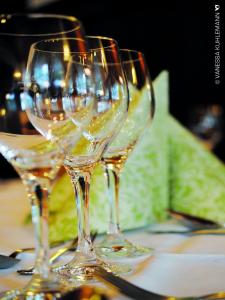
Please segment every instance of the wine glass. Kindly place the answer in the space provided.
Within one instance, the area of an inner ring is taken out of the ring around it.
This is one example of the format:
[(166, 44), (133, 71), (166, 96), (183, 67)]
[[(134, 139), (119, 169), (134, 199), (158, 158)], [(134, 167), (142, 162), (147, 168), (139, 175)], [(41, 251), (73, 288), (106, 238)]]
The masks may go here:
[(141, 52), (129, 50), (120, 50), (121, 60), (122, 58), (123, 66), (128, 82), (130, 101), (128, 116), (121, 130), (108, 149), (105, 153), (102, 159), (102, 164), (104, 168), (108, 191), (109, 205), (110, 208), (108, 230), (106, 237), (96, 247), (96, 252), (99, 257), (106, 259), (111, 259), (132, 258), (145, 255), (151, 253), (151, 249), (135, 245), (128, 241), (121, 232), (119, 218), (119, 190), (120, 176), (124, 166), (130, 154), (133, 150), (138, 142), (145, 128), (151, 124), (154, 112), (154, 97), (152, 85), (148, 70), (144, 56)]
[[(31, 204), (32, 221), (34, 226), (36, 243), (36, 253), (35, 274), (25, 288), (21, 291), (7, 292), (6, 297), (14, 299), (18, 293), (22, 298), (31, 297), (44, 297), (52, 293), (53, 298), (59, 296), (64, 287), (58, 281), (55, 275), (49, 273), (48, 256), (48, 198), (53, 184), (64, 158), (64, 154), (63, 149), (59, 148), (54, 142), (47, 142), (35, 129), (29, 121), (25, 112), (24, 91), (25, 72), (28, 55), (31, 44), (45, 38), (53, 39), (70, 36), (77, 37), (76, 51), (80, 51), (84, 49), (86, 44), (83, 38), (83, 30), (79, 21), (75, 17), (38, 14), (32, 14), (24, 15), (16, 14), (14, 15), (0, 15), (0, 22), (0, 123), (0, 151), (5, 158), (9, 161), (19, 174), (26, 188), (28, 198)], [(65, 145), (75, 143), (81, 133), (63, 113), (59, 121), (56, 117), (53, 130), (66, 131), (68, 138), (64, 143)], [(59, 71), (56, 79), (53, 93), (59, 92), (63, 89), (65, 73), (62, 67), (63, 62), (66, 68), (67, 61), (61, 60), (58, 65)], [(45, 65), (41, 70), (36, 70), (40, 80), (47, 86), (46, 75), (48, 71)], [(65, 56), (69, 54), (70, 44), (68, 41), (67, 46), (64, 50)], [(32, 87), (38, 92), (38, 85)], [(46, 97), (46, 106), (48, 101)]]
[[(95, 104), (94, 113), (89, 124), (83, 130), (83, 134), (76, 146), (71, 148), (66, 151), (66, 156), (64, 160), (64, 166), (71, 179), (75, 193), (78, 221), (78, 243), (77, 250), (73, 259), (67, 264), (55, 269), (60, 275), (72, 284), (77, 281), (82, 282), (93, 280), (93, 274), (95, 267), (101, 264), (106, 267), (109, 267), (105, 263), (97, 260), (91, 240), (90, 236), (89, 215), (89, 192), (91, 175), (94, 168), (97, 163), (101, 158), (104, 152), (114, 135), (122, 125), (127, 115), (129, 99), (126, 80), (120, 60), (118, 47), (116, 41), (110, 38), (100, 37), (85, 37), (89, 46), (89, 52), (81, 52), (75, 54), (71, 57), (66, 78), (66, 91), (63, 101), (63, 106), (64, 110), (70, 118), (75, 126), (80, 123), (82, 115), (79, 111), (81, 106), (92, 96), (87, 94), (86, 85), (93, 77), (95, 85), (94, 94)], [(57, 42), (47, 41), (35, 43), (29, 59), (28, 70), (35, 82), (38, 79), (34, 71), (37, 65), (47, 64), (49, 69), (54, 70), (55, 64), (51, 63), (54, 56), (54, 47), (57, 47)], [(45, 109), (41, 109), (37, 112), (33, 108), (29, 113), (31, 121), (40, 132), (47, 137), (49, 133), (44, 124), (46, 118)], [(58, 137), (53, 132), (53, 140), (59, 138), (59, 143), (65, 136)], [(40, 92), (41, 97), (40, 101), (44, 103), (44, 93)], [(41, 118), (42, 122), (36, 122), (37, 117)], [(60, 113), (56, 109), (54, 113)], [(49, 51), (42, 51), (46, 48)]]

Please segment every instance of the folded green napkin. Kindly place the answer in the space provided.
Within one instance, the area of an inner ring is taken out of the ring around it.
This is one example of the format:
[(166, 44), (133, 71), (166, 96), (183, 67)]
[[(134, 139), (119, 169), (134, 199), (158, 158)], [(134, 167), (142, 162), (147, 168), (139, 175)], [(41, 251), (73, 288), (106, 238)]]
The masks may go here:
[(178, 123), (171, 115), (168, 119), (168, 131), (169, 135), (170, 161), (170, 202), (173, 209), (220, 222), (225, 224), (225, 165), (209, 151), (205, 149), (199, 141), (187, 130)]
[[(163, 221), (167, 218), (166, 209), (170, 206), (175, 209), (196, 215), (206, 217), (220, 221), (225, 220), (225, 167), (216, 157), (209, 152), (185, 129), (168, 113), (168, 73), (164, 71), (154, 80), (154, 88), (156, 100), (156, 111), (152, 126), (146, 129), (145, 133), (126, 163), (121, 179), (120, 199), (121, 223), (123, 229), (137, 228), (151, 223)], [(69, 177), (65, 174), (58, 181), (54, 188), (50, 202), (50, 240), (56, 240), (70, 238), (74, 236), (77, 230), (75, 205), (73, 189)], [(90, 204), (91, 226), (101, 232), (107, 231), (108, 206), (105, 181), (100, 164), (95, 170), (92, 180), (91, 187)]]

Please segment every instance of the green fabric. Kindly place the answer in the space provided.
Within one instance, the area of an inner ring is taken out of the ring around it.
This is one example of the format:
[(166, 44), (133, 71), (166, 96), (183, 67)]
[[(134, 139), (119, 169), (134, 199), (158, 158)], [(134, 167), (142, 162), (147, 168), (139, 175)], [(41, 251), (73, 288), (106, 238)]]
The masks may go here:
[[(168, 106), (168, 73), (164, 71), (157, 78), (154, 83), (154, 87), (156, 100), (156, 110), (153, 123), (151, 127), (147, 128), (143, 136), (128, 159), (121, 177), (120, 201), (121, 219), (121, 225), (123, 229), (133, 228), (143, 226), (156, 221), (163, 221), (166, 217), (165, 209), (168, 207), (168, 173), (167, 144), (166, 122), (168, 114), (167, 110)], [(56, 240), (70, 238), (76, 234), (76, 212), (72, 186), (69, 178), (65, 173), (58, 181), (51, 196), (50, 205), (50, 240)], [(104, 232), (107, 228), (108, 212), (108, 205), (106, 185), (102, 167), (98, 166), (95, 170), (92, 180), (91, 187), (90, 204), (91, 226), (100, 232)]]
[(198, 216), (204, 217), (224, 223), (225, 221), (225, 165), (215, 157), (212, 153), (205, 149), (199, 141), (187, 130), (172, 117), (168, 117), (168, 127), (170, 151), (170, 199), (172, 208), (176, 210), (181, 211)]

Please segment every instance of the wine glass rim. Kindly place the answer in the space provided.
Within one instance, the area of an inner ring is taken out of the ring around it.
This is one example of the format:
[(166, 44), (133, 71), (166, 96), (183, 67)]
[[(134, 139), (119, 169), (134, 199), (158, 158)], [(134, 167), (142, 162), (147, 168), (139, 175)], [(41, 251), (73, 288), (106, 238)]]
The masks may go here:
[(141, 56), (133, 59), (132, 58), (130, 59), (126, 59), (124, 60), (121, 58), (122, 63), (125, 64), (136, 62), (140, 61), (140, 57), (142, 57), (142, 59), (145, 59), (144, 53), (140, 51), (136, 50), (123, 48), (124, 49), (120, 49), (120, 53), (132, 53), (138, 56)]
[[(137, 50), (127, 49), (119, 49), (119, 53), (123, 53), (121, 52), (128, 53), (132, 53), (138, 56), (139, 56), (138, 58), (123, 60), (120, 56), (121, 62), (109, 63), (106, 64), (109, 66), (118, 65), (122, 64), (121, 63), (125, 65), (128, 64), (133, 63), (140, 62), (140, 57), (145, 61), (145, 57), (143, 53), (143, 52)], [(74, 58), (76, 54), (81, 54), (84, 52), (74, 52), (71, 57), (70, 60), (72, 62), (77, 64), (81, 64), (80, 63), (74, 60), (73, 61), (73, 56)], [(103, 51), (107, 52), (112, 50), (110, 48), (107, 48)], [(99, 50), (97, 49), (91, 49), (91, 51), (87, 51), (87, 53), (89, 52)], [(95, 65), (103, 65), (100, 63), (95, 63)]]
[(44, 18), (42, 19), (48, 18), (52, 18), (64, 20), (72, 21), (77, 24), (76, 25), (75, 27), (69, 30), (53, 32), (45, 33), (37, 33), (33, 34), (27, 33), (19, 33), (5, 32), (1, 32), (0, 30), (0, 35), (8, 36), (23, 37), (35, 37), (39, 36), (42, 37), (46, 37), (61, 34), (59, 35), (71, 33), (80, 29), (81, 28), (81, 24), (79, 20), (75, 17), (74, 16), (57, 14), (41, 13), (14, 13), (12, 14), (2, 14), (1, 13), (0, 18), (15, 17), (19, 17)]
[[(137, 50), (127, 49), (123, 48), (125, 49), (119, 49), (119, 53), (131, 53), (136, 55), (138, 57), (133, 59), (132, 58), (130, 59), (123, 60), (120, 55), (120, 59), (121, 61), (109, 63), (107, 63), (107, 66), (110, 66), (121, 65), (121, 63), (124, 65), (133, 63), (140, 62), (140, 58), (141, 59), (145, 61), (145, 57), (143, 53), (142, 52)], [(77, 54), (81, 54), (86, 52), (75, 52), (71, 54), (70, 62), (77, 64), (79, 64), (81, 63), (73, 59)], [(114, 51), (109, 48), (111, 47), (106, 47), (104, 51), (105, 53), (109, 51)], [(98, 49), (90, 49), (90, 51), (87, 51), (87, 53), (98, 50)], [(93, 64), (97, 65), (101, 65), (104, 63), (98, 63), (96, 62)], [(102, 48), (98, 48), (100, 49)]]
[[(89, 39), (93, 39), (106, 40), (111, 41), (114, 43), (111, 45), (103, 47), (105, 49), (109, 49), (113, 47), (113, 45), (116, 46), (118, 46), (118, 44), (116, 40), (112, 38), (103, 36), (98, 36), (88, 35), (85, 37)], [(92, 51), (96, 50), (101, 49), (101, 47), (97, 47), (95, 48), (91, 48)]]
[[(139, 57), (133, 59), (129, 59), (123, 60), (121, 57), (121, 62), (109, 63), (107, 64), (108, 66), (113, 65), (120, 65), (122, 61), (122, 64), (128, 64), (138, 62), (140, 62), (140, 57), (144, 60), (145, 60), (145, 57), (143, 52), (137, 50), (127, 49), (124, 48), (119, 50), (119, 53), (131, 53), (136, 55), (139, 56)], [(83, 53), (81, 52), (74, 52), (74, 54), (70, 57), (72, 58), (71, 60), (73, 61), (73, 56), (74, 58), (76, 54)], [(111, 51), (110, 47), (106, 48), (105, 47), (105, 52), (110, 51)], [(99, 49), (91, 49), (91, 51), (94, 51)], [(74, 61), (74, 63), (79, 63), (76, 61)], [(99, 63), (94, 63), (97, 64)], [(88, 50), (87, 52), (89, 52)]]
[[(35, 43), (31, 44), (33, 45), (31, 46), (34, 51), (46, 53), (53, 53), (60, 54), (64, 52), (62, 51), (58, 51), (44, 50), (37, 48), (37, 45), (47, 42), (64, 41), (62, 40), (68, 41), (73, 40), (85, 42), (85, 38), (71, 37), (66, 37), (64, 38), (58, 38), (44, 39)], [(104, 40), (108, 40), (113, 41), (114, 44), (108, 46), (102, 47), (105, 49), (109, 49), (113, 47), (113, 46), (117, 46), (117, 41), (112, 38), (105, 37), (99, 36), (86, 36), (86, 38), (94, 38)], [(90, 52), (89, 51), (73, 51), (70, 53), (76, 54), (88, 52), (86, 53)], [(91, 51), (96, 51), (102, 49), (101, 47), (97, 47), (95, 48), (91, 48)]]

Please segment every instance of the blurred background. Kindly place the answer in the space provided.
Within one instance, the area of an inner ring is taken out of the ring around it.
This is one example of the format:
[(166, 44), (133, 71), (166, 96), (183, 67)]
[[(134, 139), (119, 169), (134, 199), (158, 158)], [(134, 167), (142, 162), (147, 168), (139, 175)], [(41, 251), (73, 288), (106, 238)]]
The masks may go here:
[[(225, 123), (225, 114), (224, 53), (224, 47), (221, 45), (221, 85), (214, 85), (214, 25), (215, 21), (214, 12), (216, 1), (222, 6), (222, 1), (216, 0), (212, 1), (206, 0), (186, 0), (182, 1), (176, 0), (157, 0), (152, 1), (140, 0), (136, 2), (128, 0), (88, 0), (84, 1), (78, 0), (74, 1), (70, 0), (1, 0), (0, 7), (2, 13), (44, 12), (74, 15), (82, 21), (87, 34), (111, 36), (117, 40), (121, 48), (129, 48), (144, 51), (149, 66), (151, 75), (153, 79), (164, 69), (170, 70), (170, 112), (184, 125), (200, 138), (206, 147), (210, 148), (221, 160), (225, 161), (225, 137), (224, 133)], [(1, 156), (0, 178), (7, 178), (17, 175)], [(224, 38), (224, 5), (221, 9), (221, 43)]]

